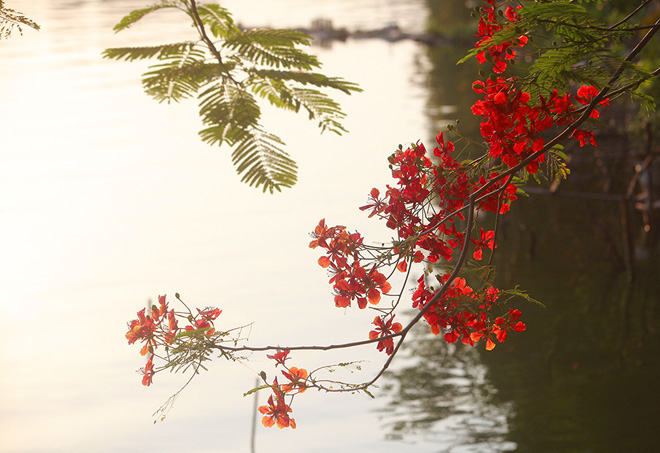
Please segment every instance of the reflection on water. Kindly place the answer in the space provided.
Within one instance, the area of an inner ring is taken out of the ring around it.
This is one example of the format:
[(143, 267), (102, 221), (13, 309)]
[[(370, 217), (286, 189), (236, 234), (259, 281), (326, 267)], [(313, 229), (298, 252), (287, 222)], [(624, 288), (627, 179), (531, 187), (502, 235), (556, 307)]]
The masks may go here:
[(540, 199), (524, 200), (504, 225), (502, 247), (518, 252), (501, 259), (503, 285), (520, 284), (545, 304), (547, 308), (528, 307), (524, 310), (528, 329), (523, 335), (513, 337), (507, 347), (481, 356), (489, 369), (489, 378), (499, 390), (497, 398), (514, 403), (515, 416), (511, 418), (509, 438), (517, 443), (521, 451), (652, 451), (657, 445), (657, 422), (660, 418), (660, 391), (657, 384), (660, 373), (660, 313), (658, 309), (660, 287), (657, 251), (648, 250), (647, 258), (637, 263), (637, 280), (629, 286), (623, 264), (611, 256), (613, 244), (607, 238), (620, 236), (619, 211), (617, 204), (587, 200)]
[(426, 329), (420, 326), (404, 347), (402, 361), (386, 378), (386, 391), (391, 392), (391, 399), (384, 411), (383, 420), (390, 430), (389, 439), (401, 440), (423, 439), (436, 445), (436, 451), (447, 452), (468, 451), (490, 452), (511, 451), (515, 449), (515, 443), (505, 441), (512, 406), (506, 402), (494, 403), (493, 396), (497, 391), (486, 377), (487, 369), (482, 363), (476, 350), (455, 344), (449, 344), (434, 336)]

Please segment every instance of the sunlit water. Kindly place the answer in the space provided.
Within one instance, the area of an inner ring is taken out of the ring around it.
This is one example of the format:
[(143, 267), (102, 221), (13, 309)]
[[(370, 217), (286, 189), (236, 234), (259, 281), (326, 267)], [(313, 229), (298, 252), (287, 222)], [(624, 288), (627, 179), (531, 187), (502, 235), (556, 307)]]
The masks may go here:
[[(0, 452), (78, 451), (132, 451), (241, 452), (249, 449), (253, 399), (241, 395), (253, 385), (255, 371), (272, 370), (262, 355), (244, 365), (218, 362), (185, 391), (164, 423), (152, 424), (152, 414), (184, 381), (184, 376), (158, 374), (152, 387), (143, 388), (135, 371), (144, 364), (136, 348), (125, 344), (125, 324), (150, 298), (178, 292), (193, 306), (217, 305), (224, 310), (219, 321), (223, 329), (252, 322), (250, 344), (325, 344), (366, 338), (373, 313), (335, 310), (325, 272), (316, 265), (317, 253), (308, 249), (309, 233), (321, 218), (356, 228), (366, 234), (387, 240), (388, 230), (365, 217), (358, 209), (371, 188), (389, 183), (386, 158), (399, 144), (433, 137), (424, 114), (426, 96), (417, 67), (424, 51), (414, 42), (350, 41), (317, 51), (327, 73), (360, 83), (365, 93), (338, 97), (347, 115), (347, 136), (320, 135), (306, 119), (279, 112), (266, 115), (267, 126), (282, 137), (301, 170), (297, 187), (272, 197), (239, 183), (226, 150), (208, 147), (196, 138), (200, 126), (194, 102), (160, 106), (142, 93), (139, 77), (146, 65), (101, 60), (104, 47), (147, 44), (185, 39), (193, 32), (182, 17), (167, 13), (147, 20), (115, 36), (111, 27), (129, 10), (146, 5), (141, 1), (77, 1), (15, 0), (5, 5), (23, 12), (43, 26), (40, 32), (29, 30), (0, 43), (0, 213), (1, 219), (0, 330)], [(386, 441), (375, 401), (361, 395), (316, 395), (309, 392), (295, 402), (298, 430), (257, 429), (257, 451), (280, 452), (393, 452), (441, 449), (437, 442), (408, 444)], [(304, 26), (317, 17), (330, 17), (338, 27), (377, 28), (395, 21), (409, 29), (422, 29), (426, 14), (422, 1), (224, 1), (245, 25)], [(362, 373), (350, 379), (366, 380), (383, 358), (368, 348), (339, 354), (295, 355), (306, 368), (344, 360), (366, 359)]]

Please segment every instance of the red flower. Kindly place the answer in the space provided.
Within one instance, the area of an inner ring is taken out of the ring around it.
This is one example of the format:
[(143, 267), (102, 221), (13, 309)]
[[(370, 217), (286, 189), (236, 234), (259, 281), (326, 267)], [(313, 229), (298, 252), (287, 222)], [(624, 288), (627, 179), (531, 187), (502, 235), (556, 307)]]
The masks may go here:
[(288, 356), (290, 352), (290, 350), (285, 350), (281, 351), (279, 350), (273, 355), (267, 355), (267, 358), (271, 359), (276, 361), (276, 368), (279, 364), (284, 366), (284, 362), (289, 358)]
[(521, 332), (526, 330), (526, 325), (522, 322), (518, 320), (521, 315), (520, 311), (516, 309), (509, 309), (509, 313), (506, 319), (501, 317), (498, 317), (495, 322), (496, 326), (503, 332), (498, 335), (498, 341), (503, 342), (506, 337), (506, 333), (508, 330), (512, 330), (516, 332)]
[(151, 385), (154, 373), (153, 368), (153, 353), (148, 360), (146, 365), (144, 369), (141, 370), (142, 374), (143, 374), (142, 385), (146, 386), (150, 386)]
[(205, 332), (207, 335), (211, 335), (216, 331), (213, 325), (213, 321), (222, 313), (222, 310), (215, 308), (210, 308), (203, 311), (197, 309), (199, 318), (193, 321), (193, 325), (189, 325), (185, 327), (185, 331), (192, 331), (202, 329), (209, 329)]
[(479, 342), (484, 336), (486, 339), (486, 350), (490, 351), (495, 348), (496, 344), (491, 337), (493, 331), (488, 329), (484, 329), (484, 330), (473, 332), (470, 337), (473, 342)]
[[(578, 89), (575, 99), (583, 105), (587, 105), (597, 96), (599, 92), (598, 88), (591, 86), (583, 86)], [(606, 106), (609, 105), (609, 98), (606, 98), (600, 101), (598, 105)], [(595, 109), (591, 112), (590, 117), (595, 118), (599, 118), (599, 112)]]
[(473, 256), (476, 260), (481, 260), (483, 256), (482, 252), (482, 248), (486, 248), (492, 250), (497, 247), (494, 238), (494, 231), (490, 231), (484, 232), (484, 228), (481, 228), (481, 238), (478, 240), (470, 239), (476, 246), (474, 251)]
[[(392, 321), (395, 315), (392, 315), (388, 321), (384, 321), (384, 317), (375, 317), (373, 323), (376, 327), (375, 330), (370, 331), (369, 336), (371, 340), (381, 337), (401, 332), (402, 326), (399, 322), (393, 323)], [(394, 347), (393, 338), (387, 338), (377, 342), (377, 348), (380, 352), (384, 350), (388, 355), (392, 354)]]
[(289, 393), (293, 391), (293, 390), (297, 390), (297, 393), (302, 393), (306, 391), (306, 386), (305, 382), (308, 378), (308, 374), (307, 370), (303, 369), (299, 369), (296, 367), (292, 367), (288, 369), (288, 372), (283, 370), (282, 373), (290, 382), (289, 384), (284, 384), (280, 387), (285, 393)]
[(272, 394), (268, 399), (268, 405), (259, 407), (258, 409), (260, 413), (265, 415), (262, 419), (262, 424), (266, 427), (272, 427), (276, 422), (279, 429), (290, 427), (294, 429), (296, 428), (295, 420), (287, 415), (293, 410), (284, 402), (284, 394), (280, 389), (275, 378), (273, 385), (273, 389), (275, 393), (275, 401)]
[(375, 215), (380, 214), (384, 211), (387, 206), (384, 200), (379, 199), (380, 192), (377, 188), (373, 188), (370, 193), (369, 199), (370, 203), (366, 205), (359, 208), (361, 210), (373, 209), (372, 210), (368, 217), (370, 218)]
[(129, 323), (129, 329), (125, 336), (128, 340), (128, 344), (132, 344), (138, 340), (144, 340), (145, 344), (141, 351), (141, 355), (146, 355), (149, 351), (149, 347), (156, 348), (155, 332), (158, 325), (155, 319), (145, 314), (146, 309), (142, 309), (137, 314), (139, 319), (133, 320)]
[(199, 309), (197, 309), (200, 316), (204, 319), (210, 322), (211, 322), (217, 318), (222, 312), (223, 311), (217, 308), (213, 308), (213, 309), (210, 308), (201, 312)]
[(582, 130), (575, 130), (571, 136), (576, 138), (579, 142), (580, 146), (582, 147), (589, 143), (595, 146), (598, 144), (595, 142), (594, 135), (592, 131)]
[(173, 310), (172, 310), (167, 314), (169, 328), (171, 333), (176, 334), (176, 332), (179, 328), (178, 327), (178, 320), (177, 322), (176, 316)]

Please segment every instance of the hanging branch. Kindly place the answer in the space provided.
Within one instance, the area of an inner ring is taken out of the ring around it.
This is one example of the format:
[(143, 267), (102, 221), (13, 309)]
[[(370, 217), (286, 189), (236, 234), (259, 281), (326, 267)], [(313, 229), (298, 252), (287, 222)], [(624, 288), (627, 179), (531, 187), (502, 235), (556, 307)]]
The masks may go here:
[[(378, 189), (372, 189), (368, 204), (359, 209), (371, 211), (369, 215), (384, 220), (397, 235), (390, 246), (369, 246), (358, 232), (352, 233), (343, 226), (328, 226), (322, 219), (313, 232), (310, 247), (326, 250), (317, 263), (329, 271), (336, 307), (374, 308), (379, 315), (375, 317), (368, 339), (331, 345), (258, 346), (238, 345), (243, 339), (243, 328), (220, 333), (213, 324), (222, 311), (210, 306), (203, 310), (179, 312), (169, 309), (164, 295), (148, 315), (143, 309), (131, 323), (126, 336), (130, 343), (144, 341), (143, 354), (151, 354), (142, 381), (149, 386), (155, 373), (166, 368), (199, 370), (218, 351), (229, 360), (242, 360), (241, 352), (274, 352), (267, 356), (282, 367), (282, 375), (270, 380), (263, 370), (259, 375), (264, 382), (245, 394), (268, 388), (273, 391), (266, 405), (259, 407), (265, 426), (296, 427), (290, 408), (293, 397), (311, 387), (330, 392), (369, 391), (391, 365), (412, 328), (424, 319), (436, 336), (444, 331), (444, 340), (473, 346), (484, 340), (488, 351), (506, 340), (508, 333), (525, 331), (520, 311), (512, 308), (500, 315), (496, 314), (513, 296), (536, 302), (522, 290), (500, 290), (492, 286), (492, 261), (495, 253), (498, 221), (509, 209), (524, 178), (539, 172), (547, 154), (560, 161), (557, 145), (573, 137), (582, 145), (595, 144), (593, 132), (582, 127), (610, 103), (610, 98), (636, 90), (643, 81), (660, 75), (660, 67), (651, 73), (636, 70), (626, 75), (633, 61), (648, 44), (660, 26), (660, 18), (602, 82), (602, 88), (583, 84), (574, 95), (553, 90), (534, 99), (523, 87), (530, 81), (502, 75), (519, 50), (530, 43), (534, 29), (552, 18), (558, 28), (574, 13), (584, 16), (585, 8), (568, 1), (530, 5), (529, 10), (508, 6), (501, 15), (491, 1), (480, 10), (479, 41), (473, 54), (480, 63), (490, 62), (496, 75), (475, 82), (472, 89), (483, 96), (471, 107), (474, 114), (481, 117), (481, 130), (487, 153), (471, 161), (459, 162), (454, 157), (455, 146), (440, 133), (432, 153), (436, 160), (431, 162), (422, 143), (400, 148), (388, 159), (396, 184), (388, 187), (383, 197)], [(291, 351), (324, 351), (360, 347), (371, 343), (388, 356), (372, 378), (360, 384), (318, 378), (319, 373), (339, 367), (351, 367), (353, 363), (324, 366), (311, 371), (286, 364)], [(403, 326), (394, 319), (415, 263), (426, 266), (411, 299), (417, 314)], [(397, 270), (406, 276), (390, 307), (375, 307), (392, 289), (388, 281)], [(479, 262), (487, 249), (491, 250), (480, 290), (470, 287), (464, 276), (481, 269)], [(477, 230), (477, 217), (487, 211), (495, 214), (493, 231)], [(610, 33), (595, 25), (576, 39), (581, 42), (601, 42), (596, 33)], [(165, 365), (154, 369), (153, 360), (157, 347), (165, 348)], [(194, 1), (190, 2), (204, 42), (209, 39)], [(440, 287), (427, 286), (427, 276), (434, 276)], [(554, 128), (552, 139), (545, 141), (549, 128)], [(615, 26), (628, 21), (641, 7)], [(177, 320), (189, 323), (181, 330)], [(217, 63), (224, 64), (218, 50)], [(471, 242), (474, 261), (469, 260)]]

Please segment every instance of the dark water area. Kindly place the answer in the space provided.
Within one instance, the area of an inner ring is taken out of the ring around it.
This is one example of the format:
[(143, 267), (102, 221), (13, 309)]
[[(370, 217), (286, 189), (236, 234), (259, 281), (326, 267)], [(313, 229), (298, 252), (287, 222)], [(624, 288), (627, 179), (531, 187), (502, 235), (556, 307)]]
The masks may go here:
[(622, 261), (613, 260), (610, 239), (620, 228), (618, 206), (604, 201), (534, 198), (519, 203), (515, 211), (504, 221), (499, 264), (501, 287), (519, 285), (544, 304), (545, 308), (523, 304), (527, 332), (511, 337), (506, 344), (490, 353), (482, 353), (481, 358), (489, 370), (488, 378), (498, 391), (496, 400), (514, 403), (514, 414), (510, 419), (508, 438), (517, 443), (519, 451), (653, 451), (658, 445), (656, 434), (660, 419), (660, 362), (659, 270), (657, 253), (647, 250), (636, 263), (637, 279), (630, 285)]
[[(443, 343), (421, 327), (403, 351), (406, 365), (389, 374), (387, 381), (391, 399), (384, 417), (391, 439), (431, 438), (448, 447), (439, 451), (602, 452), (657, 451), (660, 445), (657, 435), (660, 425), (660, 279), (658, 236), (659, 214), (647, 202), (658, 198), (658, 170), (639, 171), (647, 156), (657, 152), (660, 147), (650, 128), (632, 129), (626, 126), (637, 120), (629, 107), (616, 107), (602, 117), (603, 123), (596, 135), (600, 148), (567, 146), (571, 176), (559, 186), (551, 181), (531, 185), (528, 198), (521, 197), (500, 221), (495, 262), (497, 269), (496, 285), (501, 288), (519, 287), (544, 305), (514, 300), (510, 302), (521, 310), (528, 330), (511, 336), (491, 352)], [(475, 64), (453, 65), (469, 48), (458, 45), (428, 48), (429, 117), (433, 135), (458, 118), (461, 134), (478, 138), (478, 121), (469, 110), (475, 98), (470, 85), (478, 76)], [(453, 2), (430, 2), (432, 27), (440, 6)], [(446, 105), (456, 106), (454, 111), (441, 110)]]

